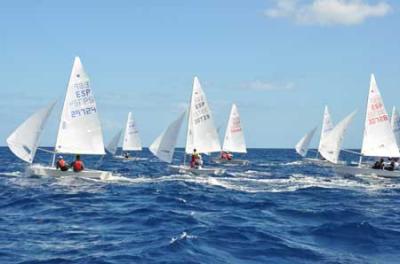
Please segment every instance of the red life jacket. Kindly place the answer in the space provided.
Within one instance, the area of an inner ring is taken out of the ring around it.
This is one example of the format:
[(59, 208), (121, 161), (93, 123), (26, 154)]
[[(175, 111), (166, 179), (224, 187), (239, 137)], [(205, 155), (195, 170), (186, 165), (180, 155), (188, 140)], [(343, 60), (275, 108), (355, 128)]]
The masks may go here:
[(65, 161), (62, 159), (58, 161), (58, 166), (61, 168), (65, 167)]
[(73, 165), (73, 170), (76, 172), (82, 171), (83, 169), (83, 164), (81, 160), (76, 160)]

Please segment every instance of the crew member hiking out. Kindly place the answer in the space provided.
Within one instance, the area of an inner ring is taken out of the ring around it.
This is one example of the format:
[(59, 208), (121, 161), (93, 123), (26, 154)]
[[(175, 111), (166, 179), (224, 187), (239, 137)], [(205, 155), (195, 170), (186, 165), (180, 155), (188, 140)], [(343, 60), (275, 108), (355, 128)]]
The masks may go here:
[(65, 161), (62, 156), (58, 156), (58, 159), (56, 164), (56, 168), (61, 170), (62, 171), (67, 171), (68, 169), (68, 165)]
[(76, 155), (76, 157), (75, 161), (71, 163), (74, 172), (79, 172), (83, 170), (84, 169), (84, 165), (83, 161), (80, 160), (80, 155)]

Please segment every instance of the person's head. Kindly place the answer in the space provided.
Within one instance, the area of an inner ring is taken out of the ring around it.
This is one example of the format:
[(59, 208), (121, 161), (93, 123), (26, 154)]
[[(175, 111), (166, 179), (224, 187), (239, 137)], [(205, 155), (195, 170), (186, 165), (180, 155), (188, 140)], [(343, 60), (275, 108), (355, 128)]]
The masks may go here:
[(76, 155), (76, 160), (80, 160), (80, 155), (78, 155), (80, 154)]
[(381, 157), (380, 162), (384, 162), (384, 159), (382, 158)]
[(197, 151), (197, 149), (194, 149), (193, 152), (196, 153)]
[(59, 155), (58, 158), (59, 160), (63, 159), (63, 156)]

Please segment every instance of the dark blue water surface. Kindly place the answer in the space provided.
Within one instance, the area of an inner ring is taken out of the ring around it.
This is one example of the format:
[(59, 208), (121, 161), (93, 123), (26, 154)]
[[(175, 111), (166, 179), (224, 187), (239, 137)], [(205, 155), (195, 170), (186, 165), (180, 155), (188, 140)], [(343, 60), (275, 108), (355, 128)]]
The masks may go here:
[[(126, 162), (106, 156), (100, 168), (121, 174), (108, 180), (100, 181), (79, 178), (25, 177), (22, 172), (25, 165), (11, 154), (7, 148), (0, 148), (0, 263), (400, 263), (400, 180), (336, 175), (331, 168), (313, 165), (298, 160), (293, 150), (265, 149), (251, 149), (246, 157), (252, 164), (244, 167), (227, 166), (227, 173), (219, 177), (205, 177), (171, 174), (166, 164), (158, 161), (146, 150), (139, 154), (142, 160)], [(45, 164), (51, 158), (48, 153), (38, 152), (37, 161)], [(96, 163), (98, 157), (83, 157), (88, 166)], [(177, 164), (182, 160), (182, 150), (178, 151), (173, 162)]]

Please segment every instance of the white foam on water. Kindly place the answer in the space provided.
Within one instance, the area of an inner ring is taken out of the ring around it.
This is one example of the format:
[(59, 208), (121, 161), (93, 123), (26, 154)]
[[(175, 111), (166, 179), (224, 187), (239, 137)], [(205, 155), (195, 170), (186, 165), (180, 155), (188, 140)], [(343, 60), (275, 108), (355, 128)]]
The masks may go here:
[(19, 171), (14, 171), (12, 172), (4, 172), (0, 173), (0, 175), (11, 177), (18, 177), (23, 175), (24, 174)]
[(198, 237), (196, 236), (187, 234), (187, 232), (182, 232), (180, 235), (172, 238), (171, 239), (169, 243), (170, 244), (172, 244), (176, 242), (177, 241), (189, 239), (194, 239)]

